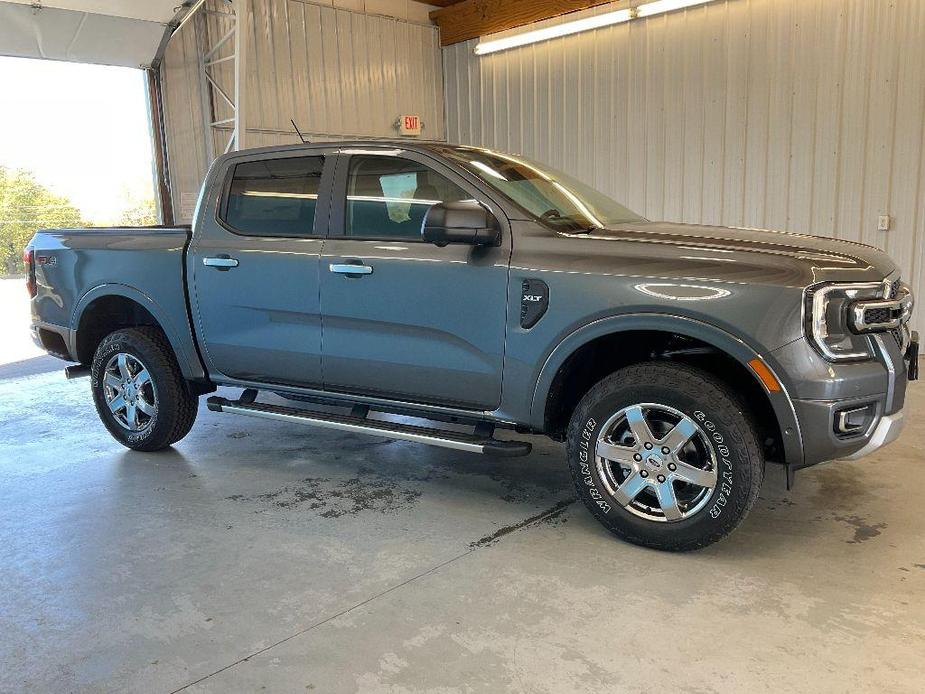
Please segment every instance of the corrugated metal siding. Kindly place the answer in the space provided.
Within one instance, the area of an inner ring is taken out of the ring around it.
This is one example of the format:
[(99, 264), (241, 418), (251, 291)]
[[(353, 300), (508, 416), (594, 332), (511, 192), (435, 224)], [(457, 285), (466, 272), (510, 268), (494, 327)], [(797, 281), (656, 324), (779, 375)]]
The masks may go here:
[(191, 220), (181, 214), (181, 202), (188, 202), (190, 196), (196, 193), (207, 169), (206, 149), (199, 78), (196, 68), (199, 59), (193, 27), (189, 24), (173, 37), (161, 65), (162, 91), (165, 128), (168, 134), (166, 141), (168, 162), (175, 219), (176, 223), (187, 223)]
[[(299, 142), (289, 121), (294, 118), (303, 133), (320, 140), (344, 137), (395, 137), (397, 132), (393, 125), (401, 113), (418, 113), (425, 125), (424, 138), (445, 139), (445, 131), (441, 55), (436, 27), (384, 16), (363, 13), (297, 0), (268, 0), (252, 3), (253, 19), (248, 45), (247, 104), (247, 147)], [(175, 209), (179, 221), (189, 221), (182, 213), (181, 196), (197, 192), (207, 166), (198, 63), (201, 47), (214, 44), (231, 26), (222, 3), (207, 3), (212, 12), (185, 26), (169, 43), (162, 68), (169, 161)], [(233, 94), (233, 62), (218, 64), (211, 72), (229, 95)], [(213, 152), (222, 154), (231, 132), (230, 128), (213, 128)], [(231, 109), (222, 99), (215, 98), (215, 120), (232, 117)], [(219, 55), (230, 55), (230, 43)]]
[[(729, 0), (482, 57), (473, 55), (474, 41), (444, 48), (448, 140), (519, 152), (562, 169), (612, 195), (649, 218), (698, 223), (776, 228), (860, 241), (884, 248), (898, 261), (920, 297), (925, 299), (925, 4), (919, 0)], [(877, 232), (879, 214), (893, 215), (893, 229)], [(920, 331), (925, 324), (925, 310), (915, 319)]]

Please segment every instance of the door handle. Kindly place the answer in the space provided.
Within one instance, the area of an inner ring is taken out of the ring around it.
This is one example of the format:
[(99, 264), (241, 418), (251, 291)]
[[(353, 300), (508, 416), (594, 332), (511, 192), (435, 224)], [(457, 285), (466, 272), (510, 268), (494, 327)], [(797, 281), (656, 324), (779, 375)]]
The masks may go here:
[(227, 270), (239, 266), (239, 261), (226, 255), (222, 255), (215, 257), (203, 257), (203, 264), (208, 267), (214, 267), (220, 270)]
[(373, 273), (373, 267), (367, 265), (346, 263), (340, 264), (333, 263), (329, 265), (329, 270), (334, 273), (350, 275), (368, 275)]

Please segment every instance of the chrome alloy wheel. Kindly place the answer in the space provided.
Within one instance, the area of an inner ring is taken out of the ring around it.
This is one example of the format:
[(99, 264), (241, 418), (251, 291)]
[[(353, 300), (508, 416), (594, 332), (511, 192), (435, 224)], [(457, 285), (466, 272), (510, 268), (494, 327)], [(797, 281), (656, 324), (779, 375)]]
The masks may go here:
[(717, 460), (709, 438), (694, 420), (676, 409), (660, 404), (642, 403), (623, 408), (608, 419), (601, 428), (595, 447), (596, 467), (607, 491), (615, 502), (637, 516), (653, 521), (668, 522), (683, 520), (697, 514), (706, 506), (717, 483)]
[(141, 432), (151, 425), (157, 410), (157, 396), (149, 371), (137, 357), (126, 353), (118, 353), (110, 358), (105, 367), (103, 377), (103, 386), (106, 403), (117, 422), (124, 428), (132, 432)]

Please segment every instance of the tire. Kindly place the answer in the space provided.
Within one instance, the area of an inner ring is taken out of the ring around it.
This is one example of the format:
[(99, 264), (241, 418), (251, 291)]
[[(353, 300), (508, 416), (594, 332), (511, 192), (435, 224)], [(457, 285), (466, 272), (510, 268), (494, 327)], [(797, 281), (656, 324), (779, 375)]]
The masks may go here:
[(92, 362), (91, 385), (95, 405), (102, 423), (118, 442), (131, 449), (141, 451), (155, 451), (164, 449), (182, 439), (192, 428), (198, 409), (198, 397), (192, 393), (181, 373), (174, 354), (164, 334), (157, 328), (146, 326), (119, 330), (108, 335), (98, 346)]
[(749, 416), (733, 392), (708, 373), (685, 365), (665, 362), (647, 362), (620, 369), (593, 386), (580, 401), (570, 421), (567, 438), (568, 463), (579, 498), (605, 527), (622, 539), (638, 545), (669, 551), (685, 551), (703, 548), (725, 537), (740, 524), (756, 501), (763, 478), (764, 464), (760, 439)]

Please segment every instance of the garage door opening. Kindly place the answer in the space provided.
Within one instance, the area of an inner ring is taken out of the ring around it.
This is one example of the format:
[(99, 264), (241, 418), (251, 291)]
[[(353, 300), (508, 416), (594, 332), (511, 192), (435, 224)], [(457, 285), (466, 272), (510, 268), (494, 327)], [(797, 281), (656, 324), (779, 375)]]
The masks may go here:
[(28, 296), (23, 283), (22, 250), (38, 228), (157, 223), (145, 77), (139, 69), (6, 57), (0, 58), (0, 332), (8, 337), (0, 342), (0, 367), (35, 359), (29, 371), (46, 363), (50, 369), (59, 366), (46, 356), (30, 341)]

